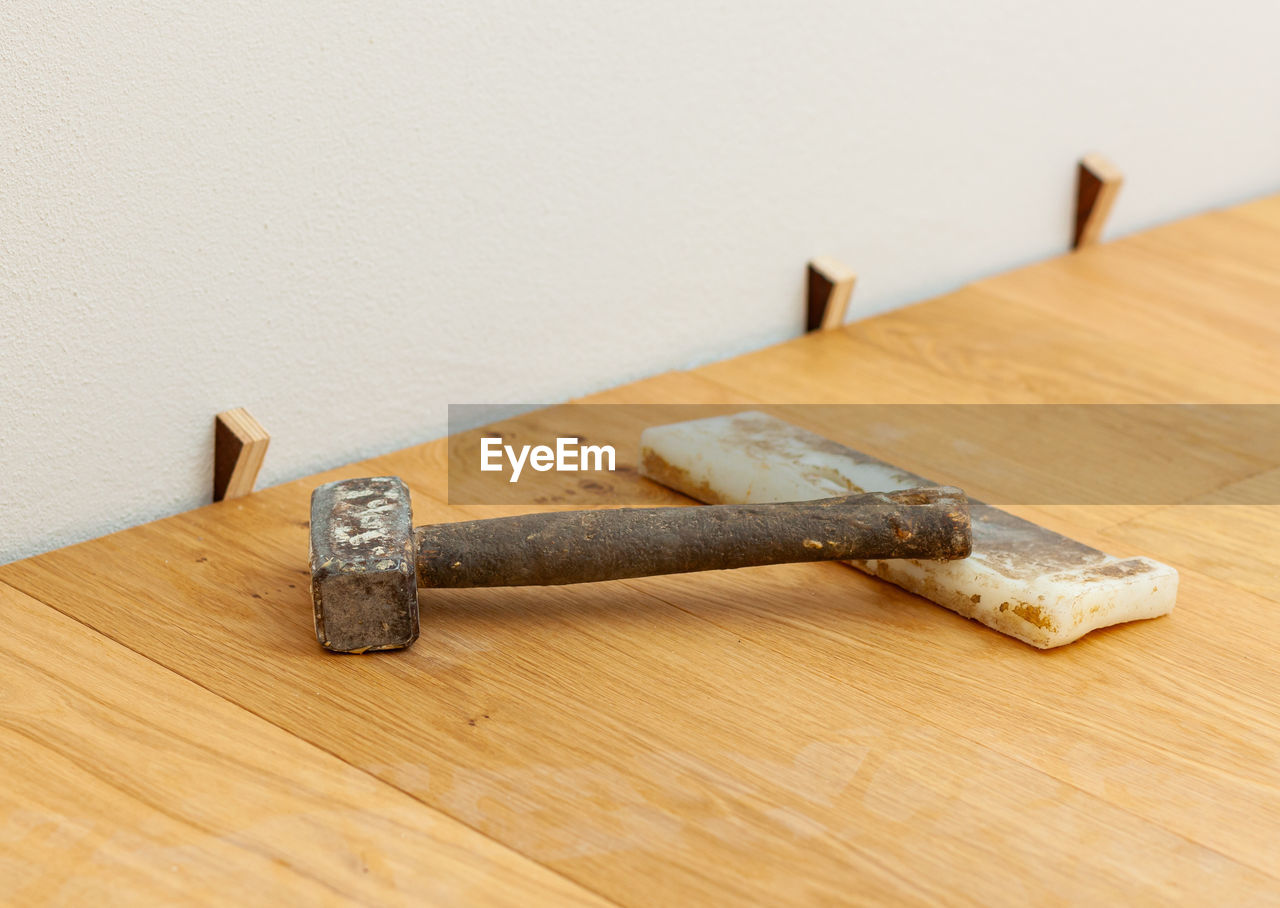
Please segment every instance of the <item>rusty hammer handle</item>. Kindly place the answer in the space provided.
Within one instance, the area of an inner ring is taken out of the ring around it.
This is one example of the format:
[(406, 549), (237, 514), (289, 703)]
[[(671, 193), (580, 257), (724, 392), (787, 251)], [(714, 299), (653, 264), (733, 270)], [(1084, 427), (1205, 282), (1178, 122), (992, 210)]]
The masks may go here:
[(926, 488), (884, 493), (870, 493), (813, 501), (769, 504), (625, 509), (542, 513), (426, 526), (415, 529), (417, 585), (431, 588), (555, 585), (792, 562), (902, 558), (949, 560), (966, 557), (971, 549), (969, 513), (965, 495), (955, 488)]

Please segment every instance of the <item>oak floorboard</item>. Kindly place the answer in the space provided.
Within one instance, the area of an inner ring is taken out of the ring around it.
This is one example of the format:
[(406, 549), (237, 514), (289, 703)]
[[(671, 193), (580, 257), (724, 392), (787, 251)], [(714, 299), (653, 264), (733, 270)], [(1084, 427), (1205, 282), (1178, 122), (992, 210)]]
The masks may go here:
[[(459, 436), (410, 448), (1, 567), (0, 598), (18, 629), (0, 645), (13, 668), (0, 683), (0, 740), (6, 752), (0, 867), (18, 874), (26, 902), (50, 902), (84, 884), (168, 902), (176, 864), (206, 901), (416, 901), (482, 898), (634, 904), (1275, 902), (1280, 900), (1280, 689), (1270, 681), (1277, 651), (1275, 512), (1254, 506), (1023, 506), (1017, 512), (1117, 554), (1148, 554), (1182, 571), (1179, 605), (1170, 616), (1096, 632), (1064, 649), (1040, 652), (842, 565), (795, 565), (561, 588), (422, 591), (423, 636), (411, 650), (356, 658), (323, 653), (314, 640), (306, 567), (308, 498), (319, 481), (394, 472), (409, 482), (419, 523), (528, 511), (530, 504), (496, 493), (489, 504), (450, 504), (449, 459), (466, 441)], [(621, 469), (612, 477), (564, 476), (539, 487), (540, 507), (689, 503), (638, 475), (636, 446), (645, 421), (690, 418), (692, 406), (771, 409), (857, 447), (868, 441), (831, 411), (794, 406), (869, 403), (1274, 403), (1280, 388), (1275, 313), (1280, 277), (1280, 197), (1182, 221), (1000, 276), (917, 305), (700, 368), (663, 375), (581, 399), (601, 406), (590, 440), (617, 443)], [(1271, 477), (1235, 450), (1221, 451), (1222, 482), (1249, 501)], [(574, 407), (554, 407), (511, 426), (518, 438), (579, 427)], [(50, 639), (67, 640), (67, 659), (41, 659)], [(959, 467), (925, 451), (921, 471)], [(911, 455), (884, 440), (883, 455)]]
[[(1263, 872), (1280, 877), (1280, 861), (1266, 832), (1280, 822), (1280, 691), (1256, 673), (1280, 644), (1280, 635), (1258, 629), (1260, 600), (1194, 573), (1167, 549), (1110, 533), (1133, 508), (1058, 508), (1056, 521), (1045, 519), (1044, 509), (1016, 509), (1092, 545), (1170, 559), (1185, 572), (1179, 607), (1170, 617), (1108, 629), (1060, 651), (1039, 652), (877, 580), (837, 566), (799, 565), (717, 575), (717, 583), (692, 588), (686, 577), (624, 581), (734, 634), (883, 699), (932, 725), (989, 747), (1003, 758), (1054, 776), (1173, 833), (1249, 863)], [(747, 391), (672, 376), (592, 396), (592, 402), (656, 403), (682, 388), (681, 400), (746, 403)], [(639, 436), (639, 417), (662, 411), (617, 406), (612, 425), (596, 425), (598, 437), (620, 445)], [(439, 454), (424, 446), (379, 459), (394, 472), (428, 476), (440, 469)], [(1184, 506), (1190, 528), (1204, 507)], [(1095, 509), (1111, 515), (1110, 522), (1089, 514)], [(431, 498), (432, 488), (417, 488), (421, 498)], [(515, 505), (489, 513), (520, 512)]]
[(608, 905), (601, 899), (324, 751), (295, 737), (9, 586), (0, 585), (6, 632), (0, 640), (4, 668), (0, 689), (0, 868), (5, 904), (297, 904)]
[[(259, 493), (233, 515), (188, 514), (109, 537), (116, 545), (99, 550), (101, 600), (74, 603), (78, 617), (234, 702), (608, 898), (634, 903), (637, 880), (645, 879), (645, 897), (666, 902), (840, 900), (854, 878), (866, 900), (990, 902), (1027, 896), (1042, 886), (1087, 901), (1137, 889), (1159, 898), (1220, 888), (1257, 896), (1277, 884), (1269, 875), (936, 725), (933, 721), (819, 665), (816, 669), (697, 612), (698, 604), (732, 601), (737, 615), (798, 609), (816, 608), (826, 635), (830, 608), (812, 594), (813, 576), (775, 568), (661, 581), (523, 590), (436, 590), (424, 594), (428, 625), (414, 649), (370, 659), (321, 653), (310, 634), (305, 593), (288, 586), (303, 575), (292, 539), (299, 535)], [(60, 603), (85, 578), (74, 560), (41, 555), (8, 579)], [(414, 498), (421, 520), (443, 519), (459, 513), (420, 493)], [(1094, 846), (1061, 862), (1047, 859), (1058, 841), (1075, 836)], [(121, 599), (153, 603), (149, 617), (107, 606)], [(835, 566), (840, 600), (847, 598), (853, 573)], [(865, 607), (876, 608), (883, 590), (860, 588)], [(1009, 876), (956, 873), (999, 864)], [(195, 572), (188, 567), (210, 549), (220, 553)], [(252, 650), (239, 643), (253, 633), (260, 643)], [(210, 610), (222, 616), (217, 624), (201, 619)], [(840, 601), (841, 615), (860, 611)]]

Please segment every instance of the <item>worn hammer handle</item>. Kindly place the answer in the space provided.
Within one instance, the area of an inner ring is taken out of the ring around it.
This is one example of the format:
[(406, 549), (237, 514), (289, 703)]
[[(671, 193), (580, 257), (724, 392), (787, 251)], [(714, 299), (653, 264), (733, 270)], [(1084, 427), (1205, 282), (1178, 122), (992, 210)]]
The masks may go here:
[(884, 493), (870, 493), (806, 502), (554, 512), (426, 526), (415, 529), (417, 586), (440, 588), (555, 585), (794, 562), (904, 558), (951, 560), (968, 556), (971, 546), (968, 504), (964, 494), (955, 488), (927, 488)]

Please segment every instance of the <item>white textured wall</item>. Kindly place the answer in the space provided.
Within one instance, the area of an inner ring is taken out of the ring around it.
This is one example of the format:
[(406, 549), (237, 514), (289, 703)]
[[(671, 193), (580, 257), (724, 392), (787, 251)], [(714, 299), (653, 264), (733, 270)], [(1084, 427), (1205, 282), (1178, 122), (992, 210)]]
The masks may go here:
[(261, 482), (268, 484), (442, 434), (447, 402), (545, 402), (756, 347), (799, 333), (804, 260), (820, 252), (843, 258), (861, 272), (854, 312), (880, 311), (1064, 249), (1069, 230), (1074, 159), (1102, 149), (1129, 174), (1111, 226), (1117, 233), (1280, 188), (1280, 7), (1271, 0), (1168, 2), (1129, 0), (910, 2), (589, 3), (110, 0), (4, 0), (0, 15), (0, 562), (206, 502), (215, 411), (246, 405), (274, 435)]

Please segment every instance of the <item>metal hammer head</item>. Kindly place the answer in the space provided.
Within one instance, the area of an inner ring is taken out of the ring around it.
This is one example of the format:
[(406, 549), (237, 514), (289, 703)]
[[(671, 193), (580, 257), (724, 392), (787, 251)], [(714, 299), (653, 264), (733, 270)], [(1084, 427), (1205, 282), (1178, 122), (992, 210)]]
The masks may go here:
[(407, 647), (418, 638), (419, 626), (414, 544), (409, 490), (397, 476), (345, 480), (321, 485), (312, 494), (310, 533), (310, 570), (316, 634), (321, 645), (332, 651), (358, 653)]

